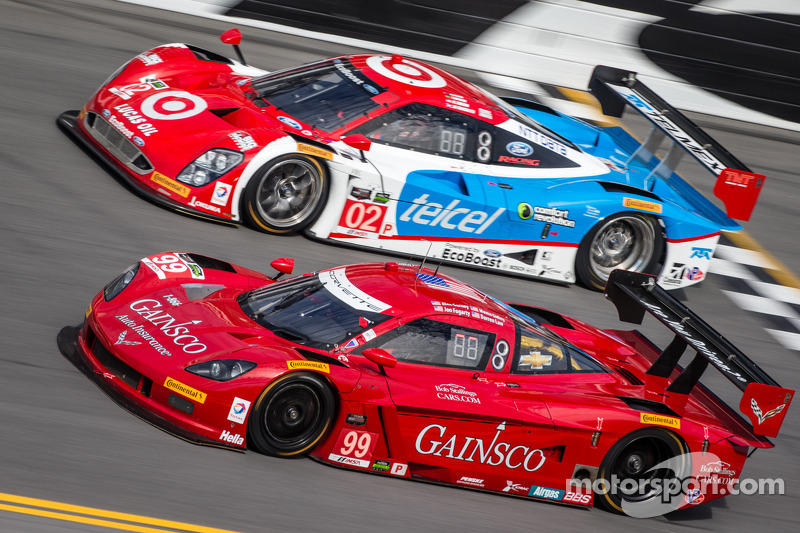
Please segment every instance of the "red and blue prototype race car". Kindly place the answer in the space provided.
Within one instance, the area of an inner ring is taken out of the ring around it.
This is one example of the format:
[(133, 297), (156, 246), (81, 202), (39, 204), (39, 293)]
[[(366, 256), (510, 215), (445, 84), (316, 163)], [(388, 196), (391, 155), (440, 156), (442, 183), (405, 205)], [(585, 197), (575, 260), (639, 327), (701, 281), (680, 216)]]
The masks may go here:
[[(646, 275), (620, 270), (612, 272), (606, 292), (624, 319), (640, 323), (646, 310), (676, 334), (663, 352), (637, 332), (600, 330), (573, 318), (531, 306), (504, 303), (431, 269), (391, 262), (344, 266), (280, 281), (224, 261), (190, 253), (172, 252), (145, 257), (112, 281), (91, 302), (82, 326), (63, 328), (57, 340), (62, 353), (116, 401), (140, 417), (173, 434), (196, 443), (289, 457), (309, 454), (318, 461), (350, 469), (583, 506), (599, 503), (611, 510), (639, 516), (657, 514), (721, 497), (736, 483), (751, 448), (771, 448), (794, 392), (781, 387), (737, 349)], [(744, 392), (740, 407), (748, 422), (697, 381), (710, 363)], [(293, 261), (283, 258), (272, 263), (281, 273), (290, 273)], [(696, 354), (684, 369), (677, 364), (687, 347)]]
[[(603, 289), (610, 270), (621, 269), (658, 274), (661, 286), (678, 289), (704, 279), (721, 230), (737, 230), (741, 227), (673, 171), (686, 151), (719, 179), (714, 192), (726, 202), (729, 216), (747, 220), (763, 181), (709, 136), (635, 78), (635, 73), (604, 67), (597, 67), (590, 86), (608, 115), (620, 115), (627, 104), (653, 123), (651, 132), (641, 144), (620, 126), (596, 127), (531, 101), (499, 98), (434, 66), (400, 56), (364, 55), (333, 58), (271, 74), (190, 44), (169, 44), (141, 53), (114, 73), (80, 111), (62, 113), (57, 123), (147, 198), (179, 211), (226, 223), (248, 222), (259, 230), (277, 234), (303, 231), (311, 237), (486, 269)], [(223, 36), (225, 42), (239, 43), (240, 36), (234, 29)]]

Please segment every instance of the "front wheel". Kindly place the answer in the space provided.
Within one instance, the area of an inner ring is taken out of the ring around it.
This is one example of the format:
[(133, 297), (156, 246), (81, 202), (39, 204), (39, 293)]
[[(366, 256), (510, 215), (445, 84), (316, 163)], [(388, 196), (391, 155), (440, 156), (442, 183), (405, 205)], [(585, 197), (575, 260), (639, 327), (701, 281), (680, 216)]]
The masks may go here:
[(664, 237), (657, 220), (652, 217), (636, 213), (619, 213), (599, 222), (584, 238), (579, 246), (575, 267), (577, 279), (586, 287), (595, 290), (602, 291), (611, 272), (616, 269), (620, 269), (645, 273), (654, 273), (664, 247)]
[(624, 437), (611, 448), (602, 462), (597, 476), (602, 482), (602, 493), (595, 494), (595, 502), (600, 506), (612, 512), (628, 515), (639, 518), (647, 518), (664, 514), (678, 508), (682, 498), (682, 483), (685, 477), (691, 473), (691, 462), (687, 447), (677, 435), (669, 431), (656, 428), (644, 428), (636, 431)]
[(289, 234), (301, 231), (315, 221), (324, 207), (328, 193), (328, 175), (325, 169), (317, 160), (300, 155), (292, 154), (276, 158), (259, 169), (245, 188), (243, 207), (247, 220), (258, 230), (274, 234)]
[(336, 409), (336, 399), (328, 383), (322, 378), (312, 373), (294, 372), (280, 377), (271, 383), (262, 393), (256, 403), (248, 423), (249, 440), (257, 450), (265, 454), (286, 457), (298, 456), (310, 452), (322, 439), (331, 427)]

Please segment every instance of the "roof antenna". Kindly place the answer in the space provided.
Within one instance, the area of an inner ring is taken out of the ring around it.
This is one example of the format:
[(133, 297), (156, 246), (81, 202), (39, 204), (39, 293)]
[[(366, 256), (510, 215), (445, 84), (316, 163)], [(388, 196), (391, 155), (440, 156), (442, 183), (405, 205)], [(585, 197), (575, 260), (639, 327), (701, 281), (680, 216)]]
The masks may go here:
[(436, 276), (438, 273), (439, 269), (441, 266), (443, 262), (443, 258), (442, 260), (441, 258), (434, 272), (434, 276)]
[(421, 271), (424, 266), (430, 252), (430, 250), (432, 246), (432, 242), (424, 239), (420, 239), (423, 240), (421, 241), (428, 242), (428, 248), (424, 257), (417, 271), (418, 273)]

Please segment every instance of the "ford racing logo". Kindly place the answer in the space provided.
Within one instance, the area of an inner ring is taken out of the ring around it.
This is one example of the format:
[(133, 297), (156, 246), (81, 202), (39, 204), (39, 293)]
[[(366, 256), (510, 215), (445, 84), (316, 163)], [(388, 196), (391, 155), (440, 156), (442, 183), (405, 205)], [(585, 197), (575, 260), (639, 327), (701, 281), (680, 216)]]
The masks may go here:
[(496, 250), (486, 250), (482, 253), (486, 256), (492, 258), (497, 258), (502, 256), (501, 252), (500, 252)]
[(367, 91), (371, 93), (372, 94), (377, 95), (379, 92), (376, 88), (371, 85), (367, 84), (364, 84), (362, 87)]
[(506, 145), (507, 152), (513, 155), (520, 157), (524, 157), (528, 156), (533, 153), (533, 148), (526, 143), (518, 141), (510, 143)]
[(141, 147), (145, 145), (145, 144), (144, 140), (137, 136), (134, 136), (133, 139), (134, 143)]

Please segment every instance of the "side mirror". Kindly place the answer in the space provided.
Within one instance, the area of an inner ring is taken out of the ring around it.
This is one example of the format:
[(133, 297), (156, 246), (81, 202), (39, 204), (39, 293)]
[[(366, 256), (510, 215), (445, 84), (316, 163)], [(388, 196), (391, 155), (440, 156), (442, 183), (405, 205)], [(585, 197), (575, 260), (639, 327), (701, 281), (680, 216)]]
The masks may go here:
[(271, 279), (275, 280), (279, 279), (282, 275), (286, 274), (290, 274), (293, 272), (294, 264), (294, 259), (290, 258), (280, 258), (273, 260), (269, 265), (279, 272)]
[(353, 148), (357, 149), (361, 151), (369, 151), (371, 146), (371, 141), (367, 137), (362, 134), (354, 134), (346, 136), (341, 139), (344, 143)]
[(384, 349), (378, 348), (370, 348), (363, 351), (362, 355), (372, 362), (378, 365), (381, 371), (381, 373), (385, 375), (384, 367), (393, 368), (397, 365), (397, 358)]
[(371, 146), (371, 140), (370, 140), (362, 134), (352, 134), (354, 135), (349, 135), (342, 138), (342, 141), (349, 146), (356, 149), (360, 151), (360, 158), (362, 162), (366, 162), (366, 158), (364, 152), (370, 150)]
[(236, 53), (239, 60), (243, 65), (247, 65), (243, 55), (239, 47), (240, 42), (241, 44), (242, 37), (241, 33), (238, 29), (234, 28), (228, 30), (221, 35), (220, 39), (223, 43), (232, 45)]
[(241, 32), (237, 28), (233, 28), (226, 31), (220, 36), (220, 40), (225, 44), (236, 45), (240, 45), (242, 37)]

